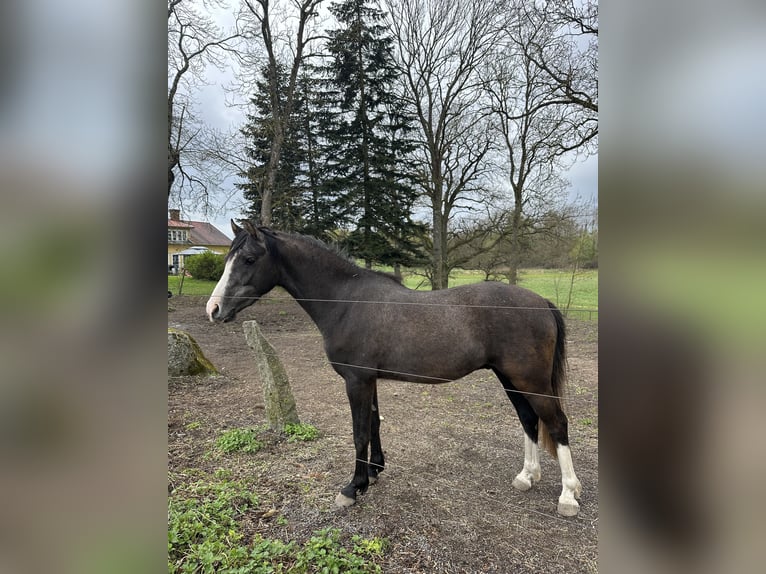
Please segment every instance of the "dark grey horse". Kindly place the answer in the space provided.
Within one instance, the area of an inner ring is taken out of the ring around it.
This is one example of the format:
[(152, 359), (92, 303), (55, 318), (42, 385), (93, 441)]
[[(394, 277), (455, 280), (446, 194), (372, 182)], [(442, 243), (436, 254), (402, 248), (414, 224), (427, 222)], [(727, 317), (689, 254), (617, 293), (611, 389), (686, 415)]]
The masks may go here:
[(384, 468), (377, 394), (377, 378), (426, 383), (439, 383), (455, 380), (479, 369), (492, 369), (500, 380), (519, 417), (525, 433), (525, 466), (512, 482), (515, 489), (526, 490), (541, 478), (537, 439), (560, 463), (563, 489), (558, 502), (558, 512), (569, 517), (578, 514), (581, 485), (574, 472), (568, 438), (567, 421), (560, 400), (565, 378), (565, 325), (561, 313), (552, 303), (525, 289), (493, 282), (482, 283), (437, 291), (416, 291), (406, 288), (390, 276), (360, 268), (315, 239), (254, 226), (243, 221), (244, 230), (231, 221), (235, 236), (226, 259), (224, 272), (205, 308), (211, 321), (228, 321), (277, 285), (287, 290), (313, 319), (323, 336), (326, 354), (335, 371), (344, 378), (351, 407), (356, 458), (353, 480), (337, 495), (336, 504), (349, 507)]

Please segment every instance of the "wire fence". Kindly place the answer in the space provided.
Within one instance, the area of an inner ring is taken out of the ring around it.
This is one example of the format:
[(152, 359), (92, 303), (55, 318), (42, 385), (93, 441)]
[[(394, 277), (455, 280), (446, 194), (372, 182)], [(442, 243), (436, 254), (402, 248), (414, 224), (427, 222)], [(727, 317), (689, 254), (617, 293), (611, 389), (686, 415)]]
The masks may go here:
[[(273, 302), (298, 302), (346, 304), (417, 306), (443, 308), (471, 308), (505, 310), (537, 310), (551, 312), (550, 307), (494, 305), (462, 304), (431, 302), (369, 300), (334, 299), (312, 298), (298, 298), (269, 295), (265, 297), (227, 297), (227, 299), (246, 299), (255, 302), (262, 300)], [(332, 361), (328, 359), (329, 365), (373, 371), (380, 374), (380, 378), (385, 378), (386, 373), (397, 377), (406, 377), (410, 379), (419, 379), (430, 380), (436, 383), (452, 382), (459, 379), (441, 377), (415, 373), (386, 369), (376, 366), (351, 364)], [(571, 403), (572, 397), (563, 397), (548, 394), (531, 392), (502, 386), (506, 393), (516, 393), (524, 395), (545, 397), (565, 400)], [(588, 313), (589, 319), (598, 314), (598, 309), (568, 309), (569, 313)], [(561, 314), (568, 315), (563, 309)]]
[[(296, 302), (346, 304), (385, 305), (397, 305), (413, 307), (436, 307), (490, 309), (501, 310), (532, 310), (551, 311), (550, 306), (524, 306), (502, 305), (466, 304), (438, 302), (379, 300), (351, 299), (300, 298), (268, 295), (261, 297), (247, 297), (227, 296), (226, 299), (238, 299), (249, 300), (254, 303), (259, 301), (276, 302), (282, 301), (287, 302), (294, 301)], [(572, 314), (588, 314), (588, 319), (592, 321), (593, 315), (598, 316), (599, 308), (557, 308), (565, 316)], [(198, 297), (211, 297), (204, 295), (199, 295)]]

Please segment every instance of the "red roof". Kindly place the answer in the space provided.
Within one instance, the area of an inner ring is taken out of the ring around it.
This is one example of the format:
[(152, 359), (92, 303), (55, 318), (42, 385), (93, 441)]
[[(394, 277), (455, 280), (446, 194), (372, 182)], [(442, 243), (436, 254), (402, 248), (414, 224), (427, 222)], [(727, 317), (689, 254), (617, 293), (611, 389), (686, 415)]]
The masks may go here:
[(214, 226), (208, 222), (190, 221), (183, 221), (168, 219), (168, 228), (180, 228), (189, 230), (188, 243), (194, 245), (230, 246), (231, 240)]
[(187, 222), (178, 220), (168, 219), (168, 228), (180, 228), (189, 229), (194, 227), (191, 222)]
[(190, 221), (192, 228), (190, 232), (190, 239), (193, 244), (200, 245), (213, 245), (228, 246), (231, 244), (231, 240), (214, 226), (212, 224), (205, 222)]

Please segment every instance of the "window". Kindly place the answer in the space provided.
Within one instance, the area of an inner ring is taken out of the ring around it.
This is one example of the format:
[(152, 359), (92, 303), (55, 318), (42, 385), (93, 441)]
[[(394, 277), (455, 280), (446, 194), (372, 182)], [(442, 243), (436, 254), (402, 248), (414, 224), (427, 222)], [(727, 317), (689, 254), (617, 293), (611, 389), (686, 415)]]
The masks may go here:
[(187, 230), (168, 230), (168, 242), (176, 243), (185, 242), (187, 241), (188, 234)]

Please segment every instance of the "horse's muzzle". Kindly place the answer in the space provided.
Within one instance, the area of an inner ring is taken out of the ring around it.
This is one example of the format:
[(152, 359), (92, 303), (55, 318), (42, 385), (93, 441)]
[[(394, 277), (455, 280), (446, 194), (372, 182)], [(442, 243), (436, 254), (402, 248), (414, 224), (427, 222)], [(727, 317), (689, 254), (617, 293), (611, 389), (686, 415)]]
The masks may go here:
[(219, 302), (217, 297), (211, 297), (208, 301), (206, 305), (206, 313), (210, 321), (213, 322), (219, 321), (222, 319), (220, 315), (220, 309)]

